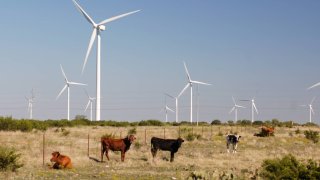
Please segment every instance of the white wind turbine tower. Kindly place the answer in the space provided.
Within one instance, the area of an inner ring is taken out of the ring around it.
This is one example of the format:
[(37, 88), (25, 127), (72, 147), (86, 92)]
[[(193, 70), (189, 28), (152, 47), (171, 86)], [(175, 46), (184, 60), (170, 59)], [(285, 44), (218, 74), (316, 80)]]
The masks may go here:
[(238, 119), (237, 115), (238, 111), (238, 108), (247, 108), (243, 106), (241, 106), (236, 104), (236, 102), (233, 96), (232, 95), (232, 99), (234, 103), (234, 105), (230, 111), (229, 114), (234, 111), (235, 113), (235, 121), (234, 122), (236, 123)]
[(190, 95), (190, 121), (192, 124), (193, 120), (193, 87), (192, 89), (193, 85), (194, 84), (211, 85), (211, 84), (206, 83), (198, 81), (196, 81), (192, 80), (189, 73), (185, 62), (184, 61), (184, 65), (188, 80), (188, 82), (186, 86), (184, 88), (180, 93), (178, 96), (179, 98), (187, 88), (190, 87), (191, 94)]
[(35, 96), (34, 95), (33, 88), (31, 92), (31, 97), (30, 98), (26, 97), (25, 97), (28, 102), (28, 109), (29, 115), (29, 119), (33, 119), (33, 105)]
[(101, 51), (100, 53), (101, 45), (101, 40), (100, 33), (106, 29), (105, 24), (126, 16), (130, 15), (139, 11), (141, 10), (134, 11), (120, 15), (109, 18), (100, 22), (101, 23), (96, 24), (92, 19), (83, 9), (75, 0), (73, 0), (74, 3), (77, 8), (82, 14), (85, 18), (93, 27), (93, 31), (90, 39), (89, 44), (84, 62), (83, 66), (82, 71), (83, 72), (89, 55), (94, 42), (97, 36), (97, 50), (96, 71), (96, 120), (99, 121), (100, 119), (100, 101), (101, 97), (100, 92), (101, 87), (100, 84), (100, 73), (101, 75), (100, 66), (100, 59)]
[(314, 111), (312, 105), (314, 101), (316, 98), (315, 96), (311, 101), (309, 105), (300, 105), (305, 107), (308, 106), (309, 106), (309, 121), (311, 124), (312, 120), (312, 116), (314, 113)]
[(67, 87), (68, 95), (68, 110), (67, 119), (70, 120), (70, 85), (87, 85), (85, 84), (75, 82), (69, 81), (68, 80), (64, 71), (62, 67), (62, 65), (60, 65), (62, 73), (64, 77), (66, 85), (65, 83), (65, 85), (60, 92), (56, 98), (56, 101), (65, 90)]
[(254, 110), (258, 115), (258, 111), (255, 104), (254, 99), (254, 98), (250, 100), (239, 100), (242, 101), (251, 101), (251, 107), (252, 105), (251, 110), (251, 114), (252, 118), (251, 123), (255, 122), (254, 121)]
[(93, 120), (92, 115), (93, 107), (92, 109), (93, 105), (93, 103), (92, 105), (93, 101), (97, 98), (94, 98), (90, 96), (89, 95), (86, 90), (85, 92), (88, 98), (88, 102), (84, 111), (85, 113), (88, 108), (90, 104), (90, 120), (92, 121)]

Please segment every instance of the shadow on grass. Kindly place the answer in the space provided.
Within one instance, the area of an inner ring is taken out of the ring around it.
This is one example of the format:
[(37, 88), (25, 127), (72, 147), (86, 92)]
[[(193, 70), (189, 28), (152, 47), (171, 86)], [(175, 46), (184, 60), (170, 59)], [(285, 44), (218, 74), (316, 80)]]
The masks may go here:
[(93, 157), (89, 157), (89, 159), (99, 163), (103, 163), (98, 159)]

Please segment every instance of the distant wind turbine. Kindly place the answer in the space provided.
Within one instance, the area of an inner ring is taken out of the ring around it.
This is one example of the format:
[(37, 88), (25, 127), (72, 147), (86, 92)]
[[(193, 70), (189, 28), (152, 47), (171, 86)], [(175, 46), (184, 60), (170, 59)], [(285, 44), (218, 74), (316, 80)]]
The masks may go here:
[(31, 92), (31, 97), (30, 98), (26, 97), (25, 97), (28, 102), (28, 107), (29, 119), (33, 119), (33, 109), (34, 97), (35, 99), (33, 88)]
[(234, 105), (230, 111), (229, 114), (233, 112), (234, 110), (235, 114), (235, 122), (234, 120), (235, 124), (238, 120), (237, 114), (238, 112), (238, 108), (246, 108), (246, 107), (238, 105), (237, 105), (235, 100), (233, 96), (232, 95), (232, 99), (234, 103)]
[(180, 93), (178, 96), (179, 97), (181, 96), (188, 87), (190, 87), (191, 94), (190, 95), (190, 122), (191, 124), (193, 121), (193, 103), (192, 105), (193, 99), (193, 84), (212, 85), (210, 84), (198, 81), (196, 81), (192, 80), (189, 73), (185, 62), (184, 61), (184, 65), (188, 80), (188, 82), (186, 86), (184, 88)]
[(62, 73), (64, 77), (66, 85), (65, 83), (65, 85), (60, 92), (56, 98), (56, 101), (65, 90), (67, 87), (68, 93), (68, 110), (67, 110), (68, 112), (67, 119), (70, 120), (70, 85), (87, 85), (85, 84), (80, 83), (69, 81), (68, 81), (67, 77), (62, 67), (62, 65), (60, 65)]
[(180, 96), (179, 95), (176, 97), (172, 96), (169, 94), (165, 93), (165, 95), (175, 100), (175, 104), (176, 108), (175, 106), (176, 119), (176, 123), (180, 122), (179, 121), (179, 120), (178, 116), (179, 115), (178, 111), (179, 113), (178, 108), (178, 100)]
[(316, 98), (315, 96), (311, 101), (309, 105), (300, 105), (305, 107), (308, 106), (309, 108), (309, 121), (311, 124), (312, 120), (312, 116), (314, 113), (313, 106), (312, 105)]
[(109, 23), (118, 19), (132, 14), (141, 11), (139, 10), (138, 10), (127, 13), (109, 18), (100, 22), (101, 23), (96, 24), (92, 19), (84, 10), (75, 0), (73, 0), (73, 2), (77, 8), (82, 14), (89, 23), (93, 26), (93, 30), (89, 43), (83, 66), (82, 71), (83, 72), (89, 55), (94, 42), (97, 36), (97, 50), (96, 71), (96, 120), (99, 121), (100, 119), (100, 108), (101, 90), (100, 92), (101, 87), (100, 82), (100, 68), (100, 64), (101, 51), (100, 53), (101, 45), (101, 38), (100, 33), (106, 29), (105, 24)]
[(97, 98), (90, 97), (87, 91), (85, 89), (85, 92), (88, 98), (88, 102), (84, 111), (85, 113), (88, 108), (90, 104), (90, 120), (92, 121), (93, 120), (92, 115), (93, 107), (92, 109), (92, 105), (93, 101)]
[(254, 120), (254, 110), (258, 115), (258, 111), (255, 104), (254, 98), (250, 100), (239, 100), (242, 101), (251, 101), (251, 107), (252, 105), (251, 109), (251, 113), (252, 119), (251, 121), (253, 124)]
[(166, 121), (164, 122), (168, 122), (168, 111), (170, 111), (174, 113), (175, 111), (170, 108), (166, 105), (165, 106), (163, 109), (164, 110), (160, 110), (165, 112)]

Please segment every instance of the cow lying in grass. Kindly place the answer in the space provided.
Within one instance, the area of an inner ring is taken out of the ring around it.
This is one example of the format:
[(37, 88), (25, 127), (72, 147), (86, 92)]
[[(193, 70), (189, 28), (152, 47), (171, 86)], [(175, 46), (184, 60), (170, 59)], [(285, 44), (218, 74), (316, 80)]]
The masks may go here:
[(171, 155), (170, 162), (173, 162), (174, 160), (174, 153), (176, 153), (181, 146), (184, 141), (182, 138), (174, 139), (163, 139), (155, 137), (152, 137), (151, 140), (151, 152), (153, 156), (153, 159), (156, 155), (158, 150), (169, 151), (171, 152)]
[(122, 139), (103, 138), (101, 138), (101, 162), (103, 162), (103, 156), (105, 152), (106, 154), (106, 156), (109, 161), (108, 151), (110, 150), (115, 151), (121, 151), (121, 160), (123, 163), (125, 156), (125, 152), (128, 151), (132, 143), (136, 138), (135, 139), (134, 135), (128, 135), (126, 138)]
[(68, 156), (62, 155), (57, 151), (52, 153), (52, 158), (50, 160), (51, 162), (55, 162), (55, 163), (52, 168), (54, 169), (58, 169), (67, 168), (71, 169), (72, 167), (71, 159)]
[(232, 148), (232, 152), (235, 153), (236, 153), (237, 147), (237, 145), (241, 136), (232, 134), (228, 134), (226, 138), (227, 150), (228, 154), (230, 151), (230, 147)]
[(261, 128), (261, 132), (259, 133), (255, 133), (254, 136), (263, 137), (275, 136), (274, 135), (275, 129), (274, 127), (270, 127), (262, 126)]

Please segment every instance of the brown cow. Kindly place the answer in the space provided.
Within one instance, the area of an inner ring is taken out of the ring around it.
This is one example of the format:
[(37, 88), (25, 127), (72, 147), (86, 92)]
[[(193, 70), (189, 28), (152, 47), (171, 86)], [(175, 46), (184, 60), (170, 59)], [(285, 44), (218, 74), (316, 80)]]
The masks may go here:
[(132, 143), (136, 138), (135, 139), (134, 135), (128, 135), (126, 138), (122, 139), (103, 138), (101, 138), (101, 162), (103, 162), (103, 158), (104, 152), (106, 152), (106, 156), (108, 160), (110, 160), (108, 155), (108, 151), (110, 150), (115, 151), (121, 151), (121, 160), (123, 163), (125, 156), (125, 152), (128, 151)]
[(52, 158), (50, 160), (51, 162), (55, 162), (55, 164), (53, 166), (54, 169), (58, 169), (67, 168), (71, 169), (72, 167), (71, 159), (68, 156), (62, 155), (57, 151), (52, 153)]
[(270, 127), (262, 126), (261, 128), (261, 132), (259, 133), (255, 133), (254, 136), (264, 137), (273, 136), (275, 131), (275, 128), (274, 127)]

